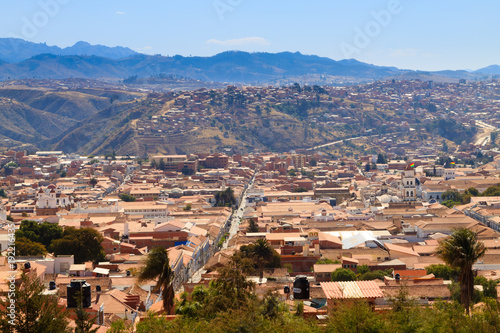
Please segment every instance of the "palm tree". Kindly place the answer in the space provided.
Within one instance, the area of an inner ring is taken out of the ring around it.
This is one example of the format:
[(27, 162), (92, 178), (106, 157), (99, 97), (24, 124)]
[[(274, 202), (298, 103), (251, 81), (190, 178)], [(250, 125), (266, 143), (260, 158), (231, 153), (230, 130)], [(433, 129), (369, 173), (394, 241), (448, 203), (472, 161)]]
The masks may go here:
[(274, 254), (274, 250), (270, 246), (266, 239), (261, 238), (256, 240), (254, 244), (253, 243), (252, 253), (255, 260), (259, 269), (260, 279), (263, 279), (264, 267), (266, 266), (273, 260)]
[(173, 307), (174, 293), (173, 286), (174, 274), (170, 266), (169, 261), (168, 253), (166, 249), (161, 247), (155, 247), (148, 253), (145, 264), (139, 271), (138, 280), (140, 282), (158, 278), (158, 281), (154, 290), (155, 292), (161, 289), (161, 292), (163, 300), (163, 307), (167, 314), (170, 314)]
[(438, 256), (446, 262), (451, 267), (459, 269), (459, 278), (461, 298), (461, 303), (465, 306), (467, 315), (469, 315), (469, 309), (473, 291), (473, 282), (474, 278), (472, 268), (475, 262), (485, 254), (486, 249), (483, 242), (478, 241), (477, 234), (468, 229), (461, 228), (454, 231), (452, 236), (440, 243), (438, 250)]

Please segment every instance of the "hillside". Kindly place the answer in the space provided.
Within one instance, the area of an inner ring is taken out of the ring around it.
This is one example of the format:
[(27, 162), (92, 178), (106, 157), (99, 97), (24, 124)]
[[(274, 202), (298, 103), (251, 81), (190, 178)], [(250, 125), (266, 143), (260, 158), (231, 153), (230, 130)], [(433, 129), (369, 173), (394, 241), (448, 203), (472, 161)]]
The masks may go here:
[(32, 108), (29, 106), (7, 98), (0, 98), (0, 108), (2, 112), (0, 112), (0, 134), (11, 139), (28, 143), (37, 143), (44, 139), (51, 138), (67, 129), (77, 122), (69, 118)]
[[(341, 88), (300, 85), (296, 84), (286, 87), (244, 87), (228, 86), (224, 89), (202, 89), (180, 92), (140, 92), (123, 85), (115, 85), (98, 81), (73, 79), (69, 80), (35, 80), (9, 81), (0, 86), (1, 114), (0, 137), (36, 145), (38, 149), (55, 150), (85, 154), (102, 154), (114, 151), (118, 154), (145, 156), (158, 153), (178, 154), (229, 150), (238, 153), (257, 151), (283, 151), (311, 149), (318, 146), (325, 152), (337, 156), (376, 153), (381, 149), (401, 154), (407, 149), (419, 149), (427, 153), (452, 149), (462, 144), (477, 141), (476, 135), (482, 135), (469, 118), (488, 105), (494, 108), (500, 95), (496, 90), (479, 82), (459, 85), (461, 104), (454, 103), (457, 86), (454, 82), (434, 84), (417, 80), (399, 81), (391, 80)], [(140, 78), (128, 87), (145, 84)], [(161, 86), (162, 80), (153, 80), (151, 84)], [(458, 116), (463, 122), (451, 117), (452, 112)], [(483, 99), (477, 100), (477, 93), (482, 93)]]
[(0, 89), (0, 97), (14, 98), (32, 108), (77, 120), (82, 120), (111, 105), (110, 98), (95, 96), (79, 92), (45, 92), (33, 89)]
[(54, 82), (55, 87), (29, 86), (26, 81), (18, 84), (11, 84), (0, 86), (0, 137), (21, 142), (34, 144), (39, 147), (43, 147), (42, 142), (52, 139), (72, 128), (82, 121), (104, 109), (122, 101), (131, 100), (142, 95), (132, 92), (109, 89), (90, 89), (80, 88), (73, 90), (67, 88), (63, 90)]
[(500, 73), (500, 66), (498, 65), (492, 65), (476, 70), (475, 73), (488, 74), (495, 75), (499, 75)]

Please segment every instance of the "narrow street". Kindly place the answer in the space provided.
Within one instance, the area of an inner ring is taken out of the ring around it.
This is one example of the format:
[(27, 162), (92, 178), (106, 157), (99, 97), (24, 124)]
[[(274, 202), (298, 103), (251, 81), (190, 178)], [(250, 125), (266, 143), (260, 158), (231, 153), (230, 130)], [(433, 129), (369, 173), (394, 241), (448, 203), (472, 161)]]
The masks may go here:
[(241, 220), (243, 216), (246, 205), (246, 199), (250, 190), (253, 187), (256, 171), (249, 182), (247, 187), (244, 191), (243, 195), (241, 197), (240, 205), (234, 213), (231, 222), (231, 226), (229, 232), (229, 236), (224, 244), (222, 248), (226, 249), (230, 240), (237, 234)]
[[(256, 171), (249, 182), (247, 187), (244, 191), (243, 195), (241, 197), (240, 203), (238, 207), (234, 212), (230, 222), (231, 225), (229, 231), (229, 236), (223, 245), (221, 249), (226, 249), (230, 240), (237, 234), (239, 227), (241, 219), (243, 216), (246, 205), (245, 206), (246, 199), (248, 195), (249, 190), (253, 187)], [(203, 266), (190, 277), (188, 279), (189, 282), (196, 283), (201, 280), (201, 275), (205, 273), (206, 271)]]

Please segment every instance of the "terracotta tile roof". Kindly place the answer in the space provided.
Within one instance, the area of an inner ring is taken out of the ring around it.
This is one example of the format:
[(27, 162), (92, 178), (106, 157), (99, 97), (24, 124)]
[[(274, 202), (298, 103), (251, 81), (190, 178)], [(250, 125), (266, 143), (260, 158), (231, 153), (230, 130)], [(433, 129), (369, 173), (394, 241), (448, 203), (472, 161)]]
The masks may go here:
[(427, 275), (427, 271), (425, 270), (419, 269), (421, 270), (395, 270), (392, 275), (399, 274), (401, 278), (415, 278), (422, 277)]
[(328, 241), (337, 244), (342, 245), (342, 241), (336, 236), (326, 233), (320, 232), (318, 235), (319, 241)]
[(128, 305), (130, 303), (134, 303), (133, 295), (129, 295), (116, 289), (110, 291), (101, 293), (101, 294), (92, 299), (93, 308), (98, 309), (102, 305), (104, 305), (104, 314), (119, 313), (123, 313), (126, 308), (129, 314), (137, 309), (135, 307), (133, 308)]
[(320, 284), (325, 294), (328, 299), (341, 299), (364, 298), (379, 298), (383, 297), (383, 293), (375, 281), (343, 281), (341, 282), (323, 282)]
[(307, 235), (307, 233), (268, 233), (266, 234), (266, 238), (268, 241), (277, 240), (283, 240), (286, 238), (302, 237), (300, 236), (303, 235)]
[(417, 256), (419, 257), (411, 256), (407, 256), (403, 257), (400, 257), (399, 260), (400, 260), (406, 264), (408, 269), (423, 269), (433, 264), (444, 264), (444, 261), (439, 258), (440, 257), (432, 256)]
[(487, 239), (483, 240), (483, 242), (486, 248), (491, 249), (499, 249), (500, 247), (500, 239), (498, 238), (496, 239)]
[(414, 245), (413, 248), (413, 250), (417, 253), (421, 255), (424, 254), (429, 254), (436, 253), (438, 246), (436, 245)]
[(405, 254), (411, 256), (419, 256), (419, 254), (412, 249), (407, 247), (402, 246), (389, 243), (384, 243), (384, 245), (389, 252), (396, 252)]
[(330, 273), (336, 270), (337, 269), (342, 267), (342, 265), (340, 264), (315, 264), (313, 267), (314, 272), (317, 273)]
[(359, 264), (359, 260), (352, 258), (346, 257), (342, 257), (341, 259), (342, 263), (346, 262), (347, 263), (352, 263)]

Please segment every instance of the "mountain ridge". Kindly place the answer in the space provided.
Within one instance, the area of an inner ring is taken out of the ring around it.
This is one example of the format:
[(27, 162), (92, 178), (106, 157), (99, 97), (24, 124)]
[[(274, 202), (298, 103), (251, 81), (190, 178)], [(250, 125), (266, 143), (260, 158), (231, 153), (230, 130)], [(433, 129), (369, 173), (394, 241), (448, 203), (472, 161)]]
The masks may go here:
[[(166, 75), (174, 75), (180, 77), (186, 77), (207, 82), (216, 82), (254, 84), (265, 84), (282, 80), (291, 79), (314, 75), (333, 77), (335, 82), (343, 84), (351, 79), (359, 82), (386, 79), (405, 75), (425, 79), (429, 77), (442, 77), (450, 79), (457, 79), (461, 78), (472, 79), (484, 78), (485, 75), (500, 74), (500, 66), (493, 65), (474, 71), (455, 70), (429, 71), (410, 70), (387, 66), (379, 66), (362, 62), (355, 59), (336, 60), (325, 57), (286, 51), (277, 53), (259, 52), (227, 51), (211, 56), (184, 56), (180, 55), (168, 56), (142, 54), (122, 46), (112, 47), (100, 45), (92, 45), (83, 41), (77, 42), (73, 46), (62, 48), (41, 43), (38, 44), (14, 38), (0, 38), (0, 80), (12, 80), (29, 78), (50, 79), (83, 78), (87, 79), (108, 78), (123, 80), (132, 77), (144, 78)], [(326, 84), (319, 80), (317, 84)]]
[(50, 53), (39, 54), (18, 63), (0, 63), (0, 80), (32, 78), (44, 79), (85, 78), (111, 78), (124, 79), (132, 76), (145, 77), (151, 77), (165, 74), (191, 78), (209, 82), (224, 82), (263, 83), (286, 77), (316, 74), (349, 77), (370, 80), (382, 79), (403, 72), (393, 67), (376, 66), (356, 61), (337, 61), (329, 58), (290, 52), (270, 53), (261, 52), (251, 53), (240, 51), (228, 51), (209, 57), (186, 57), (178, 55), (171, 57), (155, 55), (134, 54), (126, 58), (116, 59), (101, 57), (94, 55), (57, 55)]
[(18, 38), (0, 38), (0, 60), (10, 63), (17, 63), (31, 58), (37, 55), (47, 53), (58, 55), (92, 55), (114, 59), (124, 58), (138, 53), (129, 48), (120, 46), (111, 47), (99, 44), (93, 45), (84, 41), (80, 41), (71, 46), (62, 48), (58, 46), (51, 46), (44, 43), (34, 43)]

